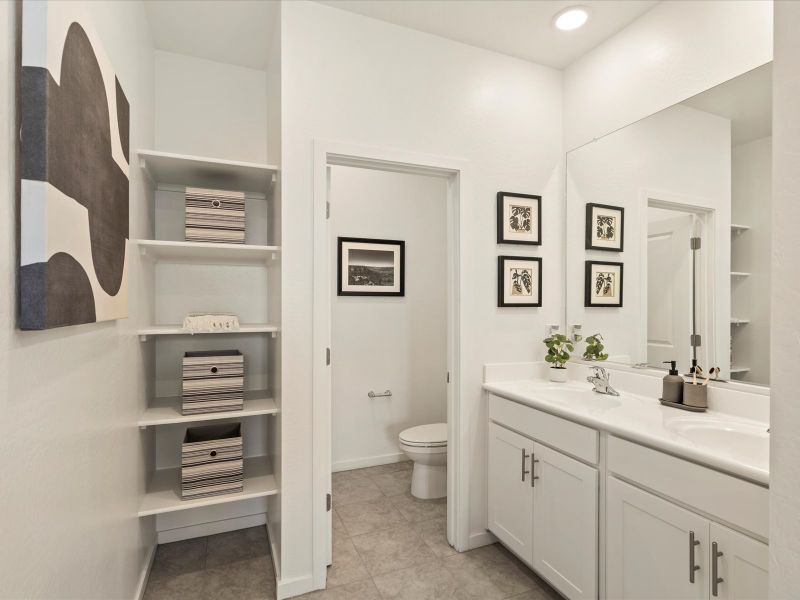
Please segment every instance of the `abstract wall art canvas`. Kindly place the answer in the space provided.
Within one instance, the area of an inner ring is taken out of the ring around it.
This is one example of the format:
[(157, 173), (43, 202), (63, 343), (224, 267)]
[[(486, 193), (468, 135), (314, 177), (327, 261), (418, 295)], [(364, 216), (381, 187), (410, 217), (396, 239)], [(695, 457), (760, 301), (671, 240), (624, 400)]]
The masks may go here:
[(542, 259), (537, 257), (505, 256), (498, 256), (498, 307), (542, 307)]
[(585, 266), (585, 307), (623, 307), (623, 264), (618, 262), (586, 261)]
[(405, 242), (396, 240), (338, 237), (338, 261), (337, 292), (338, 296), (404, 296), (405, 290), (404, 282), (405, 268)]
[(497, 192), (497, 244), (515, 244), (541, 245), (541, 196), (506, 192)]
[(99, 41), (80, 14), (81, 3), (25, 1), (22, 6), (20, 92), (19, 191), (19, 328), (26, 330), (36, 330), (122, 318), (128, 315), (129, 161), (129, 102)]

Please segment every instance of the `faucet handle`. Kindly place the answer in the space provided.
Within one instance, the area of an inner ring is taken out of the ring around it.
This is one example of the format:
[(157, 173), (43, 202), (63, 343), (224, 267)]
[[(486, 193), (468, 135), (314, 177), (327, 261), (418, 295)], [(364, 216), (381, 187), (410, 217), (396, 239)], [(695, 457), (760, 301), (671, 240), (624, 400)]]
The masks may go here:
[(601, 378), (607, 379), (608, 377), (606, 370), (602, 367), (598, 366), (592, 366), (592, 368), (594, 372), (594, 376), (599, 377), (603, 377)]

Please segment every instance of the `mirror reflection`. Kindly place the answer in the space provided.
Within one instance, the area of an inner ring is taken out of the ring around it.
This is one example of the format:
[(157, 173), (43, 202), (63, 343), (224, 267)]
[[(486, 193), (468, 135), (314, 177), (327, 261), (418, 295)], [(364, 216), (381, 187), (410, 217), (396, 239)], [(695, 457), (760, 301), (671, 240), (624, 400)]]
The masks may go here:
[(721, 379), (767, 385), (769, 381), (769, 329), (771, 157), (771, 64), (768, 64), (572, 151), (567, 154), (567, 326), (569, 335), (602, 335), (609, 362), (665, 368), (665, 361), (676, 361), (682, 373), (688, 373), (695, 363), (706, 372), (719, 366)]

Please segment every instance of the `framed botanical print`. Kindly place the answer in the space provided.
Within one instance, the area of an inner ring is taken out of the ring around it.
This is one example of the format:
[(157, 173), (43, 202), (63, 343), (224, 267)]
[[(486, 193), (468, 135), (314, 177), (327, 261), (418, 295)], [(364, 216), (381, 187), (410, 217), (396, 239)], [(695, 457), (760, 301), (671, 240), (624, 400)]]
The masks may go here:
[(623, 263), (616, 262), (586, 261), (585, 266), (585, 307), (623, 307)]
[(541, 245), (541, 196), (504, 192), (497, 192), (497, 243), (516, 244)]
[(379, 239), (338, 237), (338, 259), (337, 292), (339, 296), (404, 296), (405, 254), (405, 241)]
[(624, 232), (624, 208), (594, 203), (588, 203), (586, 207), (586, 228), (585, 249), (623, 252)]
[(542, 307), (542, 259), (537, 257), (498, 256), (498, 307)]

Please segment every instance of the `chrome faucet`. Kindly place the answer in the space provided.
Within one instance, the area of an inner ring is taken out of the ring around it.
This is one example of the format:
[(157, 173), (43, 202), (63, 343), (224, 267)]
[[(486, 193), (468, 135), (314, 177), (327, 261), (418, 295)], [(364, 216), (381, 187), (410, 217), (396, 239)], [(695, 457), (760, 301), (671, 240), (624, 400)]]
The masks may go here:
[(587, 381), (594, 386), (593, 391), (596, 393), (614, 396), (619, 396), (619, 393), (610, 386), (609, 381), (609, 376), (606, 370), (601, 367), (596, 366), (592, 367), (594, 375), (587, 377)]

